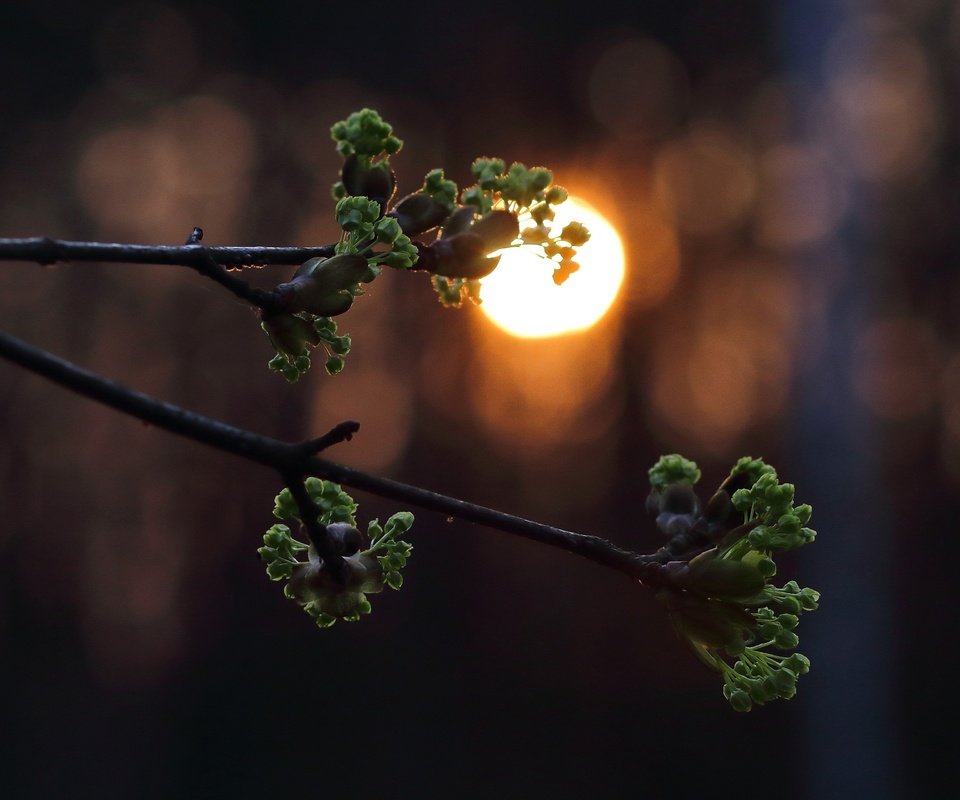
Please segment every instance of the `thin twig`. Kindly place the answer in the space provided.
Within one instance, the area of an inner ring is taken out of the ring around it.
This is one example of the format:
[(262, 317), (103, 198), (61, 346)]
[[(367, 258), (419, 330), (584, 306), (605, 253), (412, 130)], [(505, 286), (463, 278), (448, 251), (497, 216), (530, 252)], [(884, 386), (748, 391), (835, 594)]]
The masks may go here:
[(97, 375), (0, 331), (0, 356), (71, 390), (158, 427), (252, 461), (272, 467), (284, 475), (313, 475), (380, 496), (500, 530), (574, 553), (638, 580), (644, 564), (666, 560), (662, 554), (644, 555), (621, 549), (604, 538), (564, 530), (381, 477), (305, 454), (306, 442), (288, 443), (253, 433), (152, 398)]
[(353, 435), (359, 431), (360, 425), (357, 421), (348, 420), (338, 424), (325, 434), (315, 439), (304, 441), (298, 445), (304, 456), (313, 455), (341, 442), (351, 440)]

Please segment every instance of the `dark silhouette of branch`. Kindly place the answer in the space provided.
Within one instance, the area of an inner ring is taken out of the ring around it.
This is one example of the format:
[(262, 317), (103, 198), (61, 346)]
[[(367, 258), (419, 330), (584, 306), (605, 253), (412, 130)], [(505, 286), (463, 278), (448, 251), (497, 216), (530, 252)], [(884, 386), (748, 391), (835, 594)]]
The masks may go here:
[(648, 582), (649, 574), (644, 565), (669, 560), (663, 548), (652, 555), (643, 555), (622, 549), (603, 538), (556, 528), (334, 463), (313, 455), (324, 447), (349, 438), (358, 428), (356, 423), (344, 422), (320, 439), (289, 443), (250, 432), (158, 400), (109, 380), (0, 331), (0, 356), (62, 386), (157, 427), (278, 470), (286, 483), (298, 483), (303, 476), (313, 475), (376, 495), (496, 529), (574, 553), (637, 580), (643, 575)]
[(49, 265), (61, 262), (79, 262), (86, 261), (189, 266), (194, 268), (198, 261), (205, 258), (200, 251), (204, 251), (214, 262), (227, 268), (238, 268), (246, 266), (296, 265), (314, 257), (331, 257), (335, 251), (332, 245), (308, 247), (278, 246), (253, 246), (207, 247), (193, 243), (182, 245), (150, 245), (68, 241), (41, 237), (27, 238), (0, 238), (0, 260), (17, 260)]
[(334, 255), (334, 246), (304, 248), (292, 247), (206, 247), (200, 243), (204, 233), (201, 228), (195, 227), (184, 245), (145, 245), (65, 241), (41, 237), (18, 239), (0, 239), (0, 260), (32, 261), (44, 265), (79, 261), (114, 262), (185, 266), (216, 282), (238, 297), (265, 311), (282, 311), (276, 293), (255, 288), (228, 272), (229, 267), (300, 264), (313, 257)]
[(359, 431), (360, 425), (357, 421), (348, 420), (338, 424), (325, 434), (318, 438), (301, 442), (299, 446), (304, 455), (313, 455), (341, 442), (351, 440), (353, 435)]

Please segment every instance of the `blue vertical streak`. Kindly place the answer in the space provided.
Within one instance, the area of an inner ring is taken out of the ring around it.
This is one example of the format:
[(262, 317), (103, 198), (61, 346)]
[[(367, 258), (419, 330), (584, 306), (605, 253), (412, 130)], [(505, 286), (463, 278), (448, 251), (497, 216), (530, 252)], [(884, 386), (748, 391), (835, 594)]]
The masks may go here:
[[(896, 732), (893, 718), (892, 529), (884, 510), (877, 442), (871, 424), (853, 392), (854, 342), (866, 323), (871, 305), (870, 263), (879, 256), (878, 229), (865, 209), (871, 198), (864, 187), (851, 186), (853, 212), (844, 227), (830, 240), (798, 257), (793, 264), (800, 283), (827, 281), (839, 255), (845, 272), (839, 288), (822, 311), (827, 343), (814, 368), (799, 378), (794, 393), (794, 457), (798, 496), (814, 504), (814, 527), (821, 533), (818, 542), (801, 555), (801, 582), (822, 590), (822, 608), (800, 625), (801, 648), (813, 661), (813, 671), (802, 680), (798, 700), (803, 718), (805, 750), (803, 798), (865, 797), (877, 800), (899, 796)], [(780, 0), (783, 49), (788, 76), (812, 88), (823, 89), (823, 55), (831, 39), (841, 25), (856, 23), (862, 5), (845, 0)], [(870, 58), (870, 52), (845, 53), (849, 59)], [(797, 107), (801, 126), (811, 109)]]

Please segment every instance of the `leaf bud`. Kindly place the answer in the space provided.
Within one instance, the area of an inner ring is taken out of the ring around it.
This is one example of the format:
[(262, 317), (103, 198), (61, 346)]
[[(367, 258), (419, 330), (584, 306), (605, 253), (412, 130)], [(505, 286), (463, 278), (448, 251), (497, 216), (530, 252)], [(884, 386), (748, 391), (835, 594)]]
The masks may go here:
[(363, 534), (355, 527), (343, 522), (337, 522), (326, 525), (326, 532), (331, 544), (332, 549), (340, 556), (351, 556), (358, 552), (363, 544)]
[(422, 192), (416, 192), (405, 197), (398, 202), (391, 212), (391, 216), (395, 217), (406, 236), (416, 236), (426, 232), (440, 225), (448, 216), (448, 210), (433, 198)]
[(319, 343), (319, 337), (316, 331), (310, 323), (299, 317), (289, 313), (261, 312), (261, 326), (268, 335), (272, 344), (280, 352), (295, 357), (304, 351), (308, 345), (315, 345)]
[(443, 236), (448, 238), (456, 234), (468, 230), (476, 217), (477, 211), (474, 206), (469, 205), (461, 207), (452, 213), (443, 225)]
[(364, 196), (378, 203), (383, 210), (394, 194), (396, 189), (396, 175), (385, 160), (374, 164), (362, 163), (356, 154), (351, 154), (346, 159), (341, 171), (342, 182), (347, 194), (355, 196)]
[(487, 253), (507, 247), (519, 236), (519, 226), (517, 216), (510, 212), (503, 210), (494, 210), (490, 214), (475, 222), (469, 230), (483, 239)]
[(751, 597), (761, 591), (765, 583), (765, 579), (754, 566), (743, 562), (713, 558), (704, 558), (704, 553), (690, 561), (690, 573), (689, 590), (705, 596), (731, 599)]
[(330, 317), (344, 313), (352, 305), (353, 297), (348, 290), (359, 282), (366, 274), (368, 267), (366, 258), (358, 255), (343, 254), (327, 259), (311, 259), (299, 268), (292, 281), (278, 285), (275, 292), (284, 309), (290, 313), (305, 312), (319, 316)]

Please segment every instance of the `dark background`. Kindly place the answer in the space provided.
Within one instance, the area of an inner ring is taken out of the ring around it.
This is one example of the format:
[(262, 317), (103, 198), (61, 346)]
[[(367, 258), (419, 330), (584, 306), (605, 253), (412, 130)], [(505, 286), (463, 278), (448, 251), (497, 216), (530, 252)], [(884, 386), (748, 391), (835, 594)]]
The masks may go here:
[[(707, 492), (741, 454), (764, 455), (814, 508), (818, 541), (783, 570), (823, 592), (822, 608), (800, 625), (801, 649), (815, 664), (794, 698), (737, 716), (720, 696), (721, 681), (684, 648), (649, 592), (584, 561), (497, 533), (420, 511), (403, 592), (374, 596), (371, 617), (321, 632), (266, 579), (255, 553), (279, 485), (271, 472), (144, 427), (9, 366), (0, 366), (0, 721), (4, 797), (196, 797), (325, 796), (626, 798), (631, 797), (946, 797), (955, 771), (957, 487), (960, 480), (960, 338), (957, 331), (958, 77), (960, 7), (944, 0), (681, 1), (621, 4), (408, 5), (7, 3), (0, 15), (0, 235), (176, 243), (201, 224), (209, 244), (322, 244), (334, 235), (328, 190), (338, 167), (328, 126), (362, 105), (379, 109), (407, 143), (395, 162), (404, 192), (436, 165), (464, 184), (477, 154), (548, 164), (562, 183), (609, 215), (628, 249), (626, 283), (611, 313), (589, 332), (547, 340), (512, 340), (474, 310), (442, 310), (422, 277), (386, 274), (341, 322), (356, 342), (345, 372), (334, 381), (315, 371), (291, 387), (264, 368), (271, 350), (248, 308), (184, 269), (120, 265), (0, 265), (2, 328), (140, 390), (267, 435), (299, 440), (348, 417), (362, 421), (360, 436), (331, 454), (349, 464), (646, 551), (660, 544), (642, 514), (647, 469), (661, 452), (680, 451), (700, 462)], [(360, 494), (362, 520), (398, 509)], [(251, 279), (268, 287), (289, 272), (268, 268)]]

